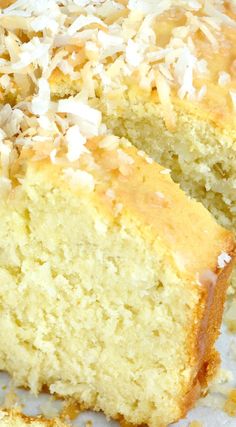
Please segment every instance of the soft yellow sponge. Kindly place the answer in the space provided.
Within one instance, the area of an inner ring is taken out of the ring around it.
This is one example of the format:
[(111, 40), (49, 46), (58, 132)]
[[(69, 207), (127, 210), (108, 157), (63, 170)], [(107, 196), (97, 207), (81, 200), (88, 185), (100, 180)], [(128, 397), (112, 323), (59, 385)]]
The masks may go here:
[(19, 158), (11, 165), (11, 181), (17, 178), (20, 183), (2, 194), (0, 205), (1, 224), (0, 235), (0, 368), (9, 372), (17, 385), (29, 387), (37, 393), (45, 384), (52, 393), (73, 397), (87, 408), (104, 411), (106, 415), (136, 424), (146, 423), (150, 427), (162, 426), (177, 420), (186, 413), (214, 373), (218, 360), (214, 346), (221, 320), (227, 282), (233, 264), (234, 242), (231, 233), (220, 227), (202, 205), (188, 198), (171, 179), (167, 171), (153, 162), (124, 141), (105, 136), (91, 139), (86, 145), (86, 150), (79, 160), (72, 163), (65, 159), (53, 164), (49, 159), (37, 160), (37, 145), (22, 150)]

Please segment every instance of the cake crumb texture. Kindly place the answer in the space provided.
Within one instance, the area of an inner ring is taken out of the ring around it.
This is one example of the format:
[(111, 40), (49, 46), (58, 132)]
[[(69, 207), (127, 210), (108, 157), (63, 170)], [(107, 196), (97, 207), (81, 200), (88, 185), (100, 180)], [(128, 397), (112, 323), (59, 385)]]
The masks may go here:
[[(26, 387), (36, 394), (46, 386), (50, 393), (75, 400), (84, 409), (102, 410), (107, 416), (132, 425), (163, 427), (183, 417), (199, 396), (205, 392), (219, 365), (219, 356), (214, 346), (220, 327), (226, 291), (235, 260), (235, 242), (232, 231), (235, 219), (235, 66), (232, 56), (235, 51), (235, 8), (233, 2), (200, 2), (170, 1), (156, 2), (151, 9), (148, 1), (131, 0), (127, 1), (61, 2), (54, 0), (33, 2), (19, 1), (2, 3), (0, 13), (1, 60), (0, 64), (0, 231), (0, 369), (10, 373), (16, 385)], [(191, 197), (203, 202), (221, 225), (215, 221), (209, 211)]]

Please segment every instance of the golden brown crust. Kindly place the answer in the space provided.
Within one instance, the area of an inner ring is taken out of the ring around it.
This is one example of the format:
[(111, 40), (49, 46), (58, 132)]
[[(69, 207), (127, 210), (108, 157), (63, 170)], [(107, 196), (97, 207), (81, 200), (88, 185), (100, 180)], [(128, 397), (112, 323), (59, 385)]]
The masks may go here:
[(217, 279), (215, 284), (210, 281), (206, 281), (203, 285), (203, 298), (204, 310), (202, 315), (199, 319), (200, 325), (197, 332), (198, 336), (196, 353), (197, 367), (196, 375), (194, 376), (190, 391), (186, 394), (182, 407), (184, 416), (201, 394), (206, 390), (210, 380), (214, 377), (220, 362), (220, 358), (219, 354), (214, 347), (215, 342), (219, 335), (219, 330), (222, 320), (225, 298), (227, 288), (230, 276), (236, 260), (236, 250), (235, 245), (230, 251), (231, 261), (223, 270), (216, 271)]

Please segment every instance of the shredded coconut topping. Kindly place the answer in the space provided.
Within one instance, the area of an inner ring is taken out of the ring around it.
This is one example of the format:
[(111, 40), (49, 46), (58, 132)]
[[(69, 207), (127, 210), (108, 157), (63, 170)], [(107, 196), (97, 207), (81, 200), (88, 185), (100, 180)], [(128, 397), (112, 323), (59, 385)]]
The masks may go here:
[[(112, 93), (114, 89), (125, 91), (135, 75), (135, 80), (143, 90), (151, 91), (156, 87), (160, 101), (164, 108), (167, 126), (173, 127), (174, 119), (171, 104), (171, 93), (177, 93), (179, 97), (201, 102), (207, 92), (210, 72), (204, 51), (213, 51), (220, 56), (220, 50), (231, 43), (225, 38), (223, 29), (229, 27), (231, 32), (236, 30), (236, 21), (233, 16), (234, 10), (234, 0), (230, 0), (226, 3), (219, 0), (160, 0), (137, 0), (121, 1), (99, 0), (95, 1), (71, 0), (64, 1), (54, 0), (31, 2), (24, 0), (18, 0), (6, 8), (0, 10), (0, 73), (10, 76), (13, 91), (14, 82), (28, 95), (32, 95), (32, 113), (40, 115), (47, 111), (50, 104), (50, 92), (46, 81), (57, 68), (61, 73), (70, 75), (70, 79), (80, 81), (81, 89), (79, 103), (94, 95), (97, 82), (101, 82), (104, 91)], [(229, 70), (221, 70), (215, 83), (223, 87), (230, 84), (231, 76)], [(159, 23), (165, 23), (167, 41), (165, 45), (161, 42), (158, 30)], [(176, 25), (168, 27), (175, 15), (181, 17), (181, 26), (176, 17)], [(207, 77), (208, 81), (198, 90), (197, 81)], [(0, 84), (3, 88), (9, 86), (9, 80), (0, 78)], [(200, 34), (205, 47), (203, 52), (199, 43)], [(228, 93), (235, 105), (234, 90)], [(91, 110), (91, 120), (99, 121), (98, 112), (95, 119)], [(74, 104), (71, 109), (76, 109)]]
[[(234, 0), (223, 2), (219, 0), (163, 0), (159, 1), (149, 0), (99, 0), (95, 1), (79, 0), (40, 0), (33, 2), (18, 0), (6, 8), (0, 9), (0, 98), (9, 93), (20, 101), (14, 109), (8, 105), (0, 106), (0, 146), (1, 188), (8, 188), (11, 176), (11, 165), (20, 156), (24, 156), (27, 150), (31, 150), (35, 161), (49, 157), (53, 163), (75, 163), (86, 160), (89, 170), (95, 166), (87, 146), (87, 140), (97, 138), (98, 147), (103, 150), (117, 151), (116, 165), (121, 174), (128, 175), (132, 169), (133, 159), (118, 147), (120, 143), (117, 137), (108, 135), (99, 111), (89, 105), (89, 98), (96, 98), (98, 89), (112, 97), (114, 93), (122, 94), (134, 83), (147, 92), (154, 91), (162, 107), (167, 128), (174, 128), (176, 118), (172, 102), (174, 94), (194, 102), (202, 102), (208, 93), (209, 82), (213, 80), (229, 98), (226, 104), (231, 105), (232, 111), (236, 111), (235, 70), (234, 58), (228, 70), (220, 70), (213, 76), (206, 52), (215, 52), (220, 55), (221, 50), (232, 45), (225, 29), (232, 34), (236, 31)], [(77, 96), (55, 100), (51, 94), (53, 79), (58, 77), (69, 76), (71, 84), (75, 83)], [(166, 39), (164, 44), (159, 29), (165, 23)], [(78, 178), (69, 167), (69, 174), (73, 183)], [(140, 151), (139, 155), (145, 158), (149, 164), (153, 161)], [(164, 175), (170, 170), (161, 170)]]

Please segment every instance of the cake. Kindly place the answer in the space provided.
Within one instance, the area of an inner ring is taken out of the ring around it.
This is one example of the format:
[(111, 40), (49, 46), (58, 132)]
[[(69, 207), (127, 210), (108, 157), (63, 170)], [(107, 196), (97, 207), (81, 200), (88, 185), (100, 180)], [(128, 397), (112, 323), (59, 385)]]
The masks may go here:
[(234, 263), (235, 245), (232, 233), (221, 227), (201, 204), (191, 199), (172, 181), (168, 170), (159, 165), (124, 139), (111, 135), (101, 123), (101, 113), (73, 97), (55, 102), (53, 108), (45, 116), (35, 116), (30, 111), (33, 105), (23, 104), (21, 108), (2, 107), (0, 113), (2, 140), (0, 200), (0, 369), (8, 372), (17, 386), (27, 387), (37, 394), (45, 385), (50, 392), (65, 398), (73, 398), (86, 408), (103, 411), (106, 415), (115, 419), (123, 418), (134, 425), (146, 424), (150, 427), (164, 426), (184, 416), (200, 394), (205, 390), (218, 365), (219, 359), (214, 347), (219, 330), (228, 279)]
[[(49, 98), (54, 99), (77, 94), (103, 113), (103, 121), (114, 134), (128, 138), (131, 142), (164, 166), (171, 169), (172, 177), (190, 195), (203, 203), (212, 213), (220, 224), (235, 231), (236, 221), (235, 171), (236, 111), (236, 14), (234, 1), (209, 0), (205, 1), (165, 0), (159, 2), (144, 0), (69, 1), (64, 5), (54, 1), (47, 2), (39, 1), (36, 8), (25, 3), (17, 2), (2, 10), (0, 19), (2, 31), (2, 62), (0, 66), (2, 98), (12, 103), (23, 100), (39, 90), (45, 104)], [(236, 287), (236, 275), (233, 281)]]
[[(234, 224), (234, 138), (235, 108), (234, 75), (225, 69), (234, 56), (235, 14), (233, 2), (141, 1), (137, 0), (101, 1), (82, 0), (59, 2), (55, 0), (31, 2), (19, 0), (1, 2), (0, 25), (1, 48), (0, 71), (0, 196), (0, 368), (11, 375), (16, 385), (27, 387), (37, 394), (43, 387), (64, 398), (73, 398), (85, 408), (103, 412), (109, 417), (137, 425), (145, 424), (149, 427), (165, 426), (184, 416), (207, 386), (217, 369), (219, 358), (214, 346), (219, 331), (227, 286), (235, 258), (235, 243), (232, 231)], [(216, 218), (217, 222), (208, 210), (190, 196), (203, 202)]]
[(8, 410), (6, 409), (0, 409), (0, 427), (26, 427), (30, 426), (35, 427), (66, 427), (66, 423), (65, 425), (60, 419), (46, 419), (40, 416), (34, 417), (32, 417), (26, 416), (19, 411), (15, 409)]

